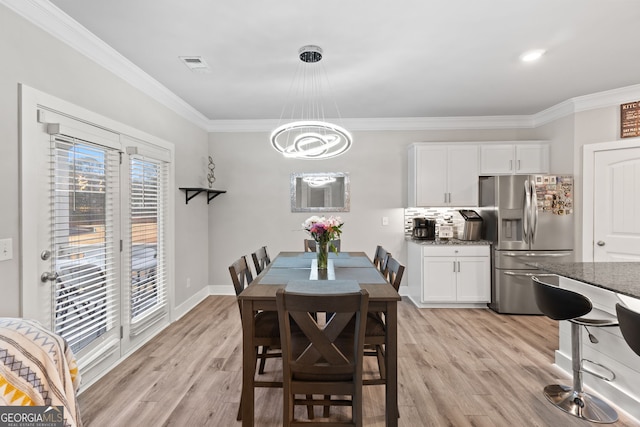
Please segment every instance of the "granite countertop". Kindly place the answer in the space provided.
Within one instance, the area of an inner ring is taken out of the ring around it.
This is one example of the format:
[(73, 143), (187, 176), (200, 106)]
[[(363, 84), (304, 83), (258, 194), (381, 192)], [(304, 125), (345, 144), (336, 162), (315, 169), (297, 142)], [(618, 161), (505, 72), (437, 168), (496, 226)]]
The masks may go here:
[(453, 238), (454, 239), (442, 239), (436, 238), (435, 240), (415, 239), (407, 235), (404, 240), (420, 245), (482, 245), (490, 245), (493, 243), (491, 241), (483, 240), (473, 241), (461, 240)]
[(541, 262), (538, 263), (529, 264), (547, 272), (579, 281), (621, 294), (637, 298), (640, 298), (640, 262), (567, 262), (561, 263)]

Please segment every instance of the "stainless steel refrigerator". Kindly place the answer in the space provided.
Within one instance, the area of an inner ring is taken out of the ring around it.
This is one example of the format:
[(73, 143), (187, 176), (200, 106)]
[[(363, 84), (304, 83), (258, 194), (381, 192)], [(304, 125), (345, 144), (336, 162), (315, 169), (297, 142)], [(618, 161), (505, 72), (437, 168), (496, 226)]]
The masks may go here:
[(479, 212), (484, 221), (486, 239), (493, 241), (492, 262), (492, 299), (489, 307), (498, 313), (521, 314), (542, 314), (538, 309), (534, 298), (531, 276), (535, 275), (546, 281), (557, 284), (557, 278), (527, 264), (541, 261), (573, 261), (574, 216), (573, 211), (573, 177), (565, 175), (511, 175), (503, 176), (481, 177), (479, 185), (480, 195), (480, 207)]

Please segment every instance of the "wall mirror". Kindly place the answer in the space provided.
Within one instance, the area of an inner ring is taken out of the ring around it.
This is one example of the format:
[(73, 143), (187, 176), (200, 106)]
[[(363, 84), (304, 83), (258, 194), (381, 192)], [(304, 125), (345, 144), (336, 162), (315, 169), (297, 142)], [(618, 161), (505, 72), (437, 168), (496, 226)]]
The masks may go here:
[(324, 173), (292, 173), (290, 186), (291, 204), (291, 212), (348, 212), (350, 208), (350, 190), (349, 177), (348, 173), (336, 172), (328, 172)]

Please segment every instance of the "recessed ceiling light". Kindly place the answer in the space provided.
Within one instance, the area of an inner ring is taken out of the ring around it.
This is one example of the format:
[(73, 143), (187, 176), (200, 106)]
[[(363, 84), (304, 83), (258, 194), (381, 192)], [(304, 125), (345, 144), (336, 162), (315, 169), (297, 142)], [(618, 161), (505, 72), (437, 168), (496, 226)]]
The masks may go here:
[(540, 59), (545, 52), (546, 51), (542, 49), (539, 49), (535, 50), (527, 51), (520, 56), (520, 59), (524, 62), (532, 62), (537, 60)]
[(210, 73), (211, 71), (208, 65), (205, 61), (202, 56), (180, 56), (179, 59), (190, 69), (194, 72), (206, 73)]

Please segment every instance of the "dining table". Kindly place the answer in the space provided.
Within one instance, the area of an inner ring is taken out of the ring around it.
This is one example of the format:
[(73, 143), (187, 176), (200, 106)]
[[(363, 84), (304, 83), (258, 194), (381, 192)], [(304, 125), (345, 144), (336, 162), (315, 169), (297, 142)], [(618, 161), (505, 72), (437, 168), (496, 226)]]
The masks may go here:
[(256, 354), (254, 340), (254, 323), (255, 313), (259, 311), (277, 311), (276, 302), (276, 292), (294, 281), (297, 287), (306, 283), (315, 287), (326, 281), (328, 287), (338, 286), (342, 283), (351, 283), (355, 282), (369, 293), (368, 311), (374, 313), (384, 313), (385, 325), (385, 366), (386, 370), (385, 393), (385, 414), (386, 426), (398, 426), (397, 399), (397, 303), (401, 298), (397, 291), (389, 283), (364, 252), (330, 252), (327, 269), (317, 269), (316, 252), (280, 252), (266, 268), (243, 290), (239, 296), (242, 313), (243, 353), (242, 427), (254, 426), (254, 422)]

